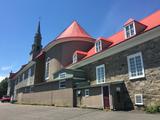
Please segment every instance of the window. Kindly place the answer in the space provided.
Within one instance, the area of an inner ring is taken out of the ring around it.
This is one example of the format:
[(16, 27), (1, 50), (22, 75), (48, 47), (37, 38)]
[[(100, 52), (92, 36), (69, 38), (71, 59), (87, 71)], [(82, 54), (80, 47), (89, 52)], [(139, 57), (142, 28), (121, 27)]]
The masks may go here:
[(21, 73), (20, 78), (20, 83), (22, 81), (22, 77), (23, 75)]
[(85, 97), (88, 97), (89, 95), (89, 89), (85, 89)]
[(73, 54), (72, 63), (76, 63), (77, 61), (77, 54), (75, 54), (77, 53)]
[(33, 76), (35, 71), (34, 72), (35, 68), (35, 66), (34, 64), (31, 68), (31, 76)]
[(125, 37), (127, 38), (131, 37), (136, 34), (135, 27), (135, 26), (134, 22), (124, 27), (125, 33)]
[(59, 78), (65, 78), (66, 77), (66, 73), (64, 72), (65, 73), (60, 73), (59, 76)]
[(97, 84), (104, 83), (105, 81), (105, 68), (104, 63), (103, 65), (97, 66), (96, 69), (96, 76)]
[(22, 81), (25, 80), (25, 73), (23, 73), (22, 76)]
[(28, 69), (28, 78), (31, 77), (31, 69), (32, 68)]
[(127, 57), (128, 63), (129, 77), (130, 79), (134, 79), (144, 77), (145, 76), (144, 73), (143, 61), (141, 52), (134, 54)]
[(61, 80), (63, 81), (59, 81), (59, 88), (66, 88), (66, 80)]
[(97, 40), (99, 41), (96, 41), (95, 46), (95, 52), (100, 52), (102, 49), (102, 44), (101, 40)]
[(31, 68), (29, 69), (28, 70), (28, 76), (27, 85), (30, 85), (31, 77), (30, 79), (31, 75), (31, 71), (32, 72)]
[(29, 70), (25, 71), (25, 79), (28, 79), (28, 71)]
[(135, 105), (143, 105), (143, 95), (141, 94), (135, 94)]
[(45, 80), (48, 80), (49, 78), (49, 59), (48, 57), (46, 62), (45, 69)]

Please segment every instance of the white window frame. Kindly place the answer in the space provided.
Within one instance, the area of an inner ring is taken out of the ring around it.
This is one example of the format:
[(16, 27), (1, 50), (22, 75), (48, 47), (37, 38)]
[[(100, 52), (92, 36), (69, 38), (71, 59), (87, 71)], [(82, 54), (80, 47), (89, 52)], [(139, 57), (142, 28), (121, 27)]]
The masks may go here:
[[(97, 84), (100, 84), (105, 83), (106, 78), (105, 77), (105, 65), (103, 64), (96, 67), (96, 80)], [(98, 77), (98, 69), (100, 68), (104, 68), (104, 81), (103, 82), (99, 82)]]
[[(66, 80), (60, 80), (59, 83), (59, 88), (61, 89), (66, 88)], [(65, 87), (61, 87), (61, 83), (64, 82), (65, 82)]]
[[(144, 105), (143, 100), (143, 95), (141, 94), (135, 94), (135, 105)], [(141, 103), (137, 102), (137, 98), (136, 100), (137, 96), (140, 96), (141, 98), (141, 102), (139, 102)]]
[[(139, 52), (138, 53), (127, 56), (128, 67), (129, 77), (130, 80), (135, 79), (141, 78), (145, 77), (144, 67), (142, 54), (143, 53)], [(137, 65), (136, 68), (136, 76), (132, 76), (131, 69), (131, 65), (129, 60), (132, 58), (135, 58), (136, 56), (140, 56), (142, 69), (142, 75), (137, 75)]]
[[(129, 24), (125, 26), (124, 25), (124, 29), (125, 37), (126, 39), (131, 37), (135, 35), (136, 35), (136, 33), (135, 22), (133, 22)], [(134, 33), (135, 34), (131, 35), (131, 30), (130, 25), (133, 24), (133, 27)], [(129, 36), (127, 36), (127, 32), (126, 27), (129, 27)]]
[(47, 58), (45, 65), (45, 80), (48, 80), (49, 78), (49, 66), (50, 62), (49, 64), (49, 58)]
[(95, 52), (97, 53), (101, 51), (102, 51), (102, 42), (103, 41), (99, 40), (95, 42)]
[(74, 55), (73, 53), (72, 59), (72, 63), (76, 63), (78, 59), (77, 57), (77, 53), (75, 53)]
[[(88, 97), (90, 95), (89, 91), (90, 93), (89, 89), (85, 89), (85, 97)], [(88, 93), (88, 94), (87, 95), (87, 93)]]
[(59, 74), (59, 78), (65, 78), (67, 74), (65, 73), (67, 72), (64, 72)]

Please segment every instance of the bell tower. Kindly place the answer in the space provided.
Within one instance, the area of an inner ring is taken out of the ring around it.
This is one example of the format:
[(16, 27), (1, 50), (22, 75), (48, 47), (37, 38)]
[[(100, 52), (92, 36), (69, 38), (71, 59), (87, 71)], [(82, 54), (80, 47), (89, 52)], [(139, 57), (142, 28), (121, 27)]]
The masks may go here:
[(41, 41), (42, 39), (41, 35), (41, 31), (40, 28), (41, 30), (40, 26), (40, 22), (39, 20), (38, 25), (37, 31), (34, 37), (34, 43), (32, 45), (32, 49), (30, 53), (30, 61), (34, 59), (39, 53), (42, 49)]

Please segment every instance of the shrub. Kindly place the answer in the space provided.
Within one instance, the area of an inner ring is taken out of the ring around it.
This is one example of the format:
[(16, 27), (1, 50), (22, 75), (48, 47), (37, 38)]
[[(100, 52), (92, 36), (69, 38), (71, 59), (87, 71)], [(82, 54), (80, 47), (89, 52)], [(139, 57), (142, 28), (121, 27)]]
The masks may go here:
[(158, 113), (159, 112), (160, 114), (160, 103), (155, 103), (154, 105), (150, 105), (146, 107), (145, 111), (149, 113)]
[(145, 110), (146, 112), (151, 113), (157, 113), (158, 111), (157, 106), (155, 106), (149, 105), (151, 106), (147, 106)]

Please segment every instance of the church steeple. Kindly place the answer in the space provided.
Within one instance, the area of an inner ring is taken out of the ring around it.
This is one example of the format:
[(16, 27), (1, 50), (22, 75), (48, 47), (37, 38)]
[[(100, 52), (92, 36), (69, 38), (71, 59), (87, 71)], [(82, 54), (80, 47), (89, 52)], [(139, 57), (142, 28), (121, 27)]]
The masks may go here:
[(34, 42), (32, 46), (32, 49), (30, 53), (30, 60), (33, 60), (34, 59), (36, 55), (38, 55), (42, 48), (41, 42), (42, 38), (41, 33), (40, 21), (39, 20), (37, 30), (35, 35), (34, 38)]

